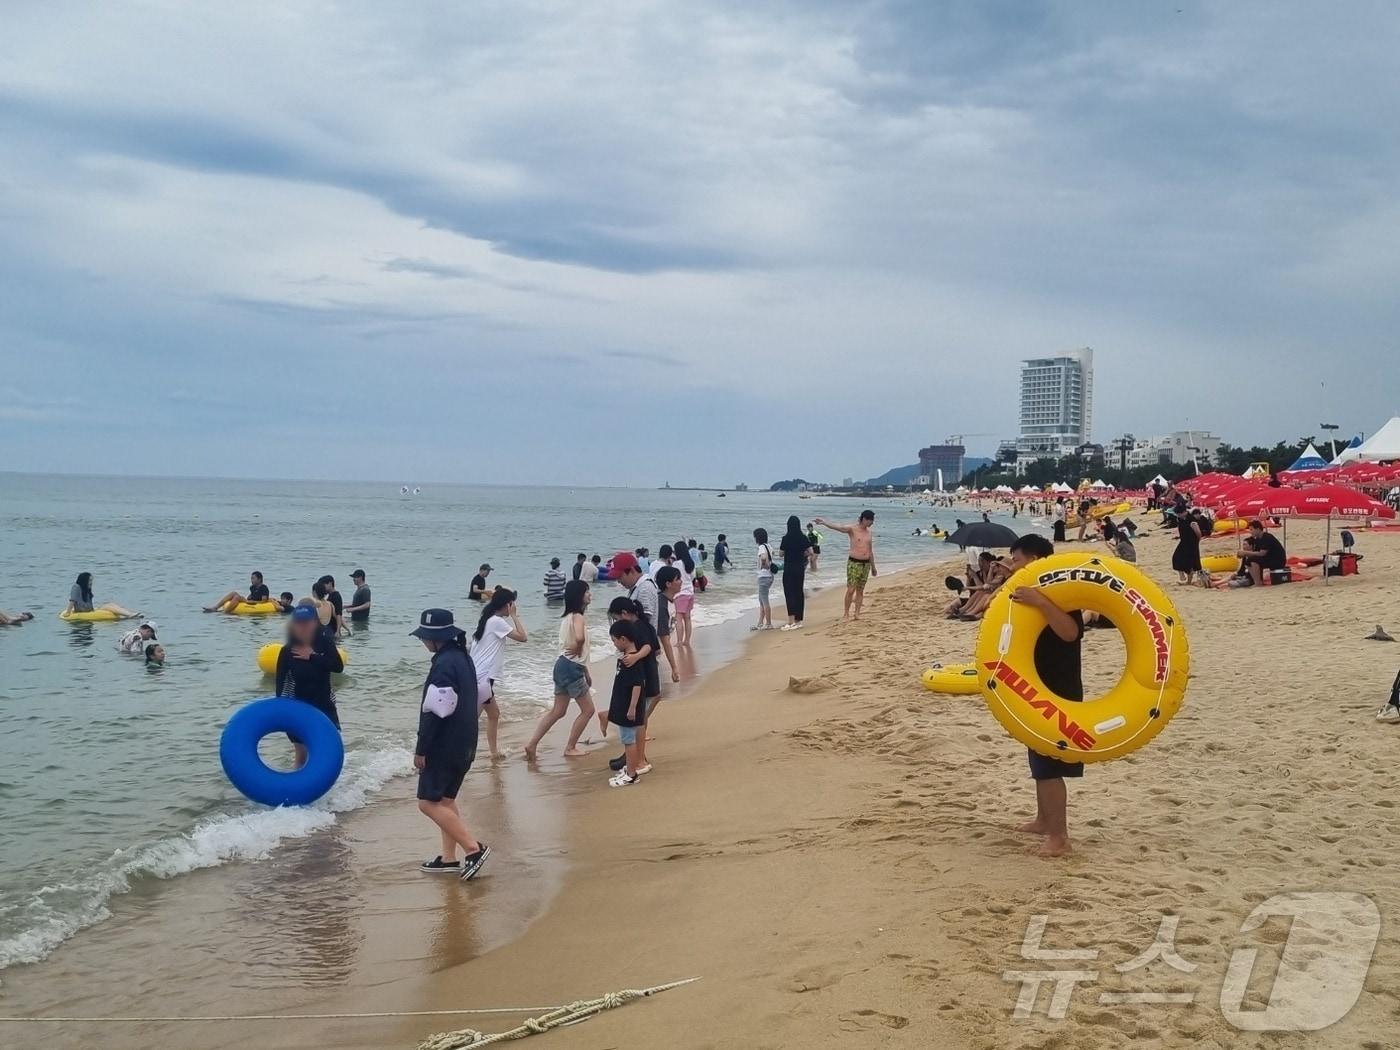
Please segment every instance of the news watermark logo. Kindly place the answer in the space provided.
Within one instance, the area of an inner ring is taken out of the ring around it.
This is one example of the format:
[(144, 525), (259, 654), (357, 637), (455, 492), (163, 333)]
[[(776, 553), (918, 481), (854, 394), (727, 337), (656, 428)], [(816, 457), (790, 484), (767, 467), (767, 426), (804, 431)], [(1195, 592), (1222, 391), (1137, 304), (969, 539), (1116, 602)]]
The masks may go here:
[[(1380, 933), (1380, 913), (1372, 898), (1359, 893), (1292, 892), (1274, 895), (1258, 905), (1223, 945), (1230, 953), (1220, 981), (1218, 1007), (1225, 1020), (1239, 1030), (1257, 1032), (1298, 1032), (1322, 1030), (1342, 1019), (1359, 999)], [(1038, 967), (1004, 971), (1003, 981), (1020, 985), (1012, 1012), (1015, 1020), (1027, 1020), (1039, 1012), (1053, 1020), (1064, 1019), (1078, 991), (1088, 995), (1104, 974), (1098, 947), (1055, 948), (1045, 947), (1049, 916), (1031, 916), (1021, 946), (1020, 957)], [(1134, 957), (1112, 964), (1114, 972), (1144, 982), (1143, 990), (1101, 990), (1094, 996), (1099, 1005), (1109, 1007), (1144, 1005), (1189, 1006), (1196, 1004), (1201, 983), (1213, 972), (1182, 956), (1176, 945), (1181, 916), (1160, 914), (1154, 940)], [(1277, 931), (1283, 923), (1288, 930), (1282, 942), (1265, 931)]]

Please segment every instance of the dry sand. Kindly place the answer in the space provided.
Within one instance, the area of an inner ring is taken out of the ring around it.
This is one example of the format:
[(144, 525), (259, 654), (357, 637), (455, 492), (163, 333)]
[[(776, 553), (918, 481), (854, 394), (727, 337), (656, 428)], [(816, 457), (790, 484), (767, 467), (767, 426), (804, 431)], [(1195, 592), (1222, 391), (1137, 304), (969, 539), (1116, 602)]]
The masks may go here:
[[(1400, 897), (1394, 757), (1399, 729), (1373, 720), (1400, 662), (1400, 646), (1362, 640), (1379, 620), (1400, 636), (1394, 574), (1400, 565), (1400, 535), (1363, 536), (1361, 577), (1229, 593), (1167, 585), (1187, 623), (1195, 663), (1185, 709), (1153, 744), (1124, 760), (1094, 767), (1069, 789), (1074, 856), (1046, 861), (1012, 827), (1032, 812), (1024, 751), (1003, 734), (979, 699), (929, 695), (917, 678), (928, 662), (969, 657), (977, 628), (940, 619), (942, 569), (919, 570), (873, 584), (861, 623), (840, 624), (837, 594), (816, 599), (806, 632), (757, 636), (746, 658), (709, 678), (692, 702), (663, 707), (655, 725), (654, 772), (636, 789), (596, 791), (573, 808), (573, 871), (557, 903), (520, 941), (432, 978), (422, 989), (422, 1006), (481, 1006), (528, 1000), (558, 1002), (700, 974), (702, 981), (539, 1039), (550, 1046), (1074, 1048), (1141, 1046), (1370, 1048), (1396, 1046), (1400, 1023), (1396, 941), (1387, 924)], [(1360, 1001), (1338, 1025), (1306, 1035), (1239, 1032), (1218, 1007), (1222, 977), (1237, 945), (1262, 947), (1247, 1003), (1266, 1001), (1286, 921), (1242, 937), (1240, 924), (1261, 899), (1290, 890), (1356, 891), (1373, 897), (1387, 923)], [(1019, 986), (1005, 971), (1069, 968), (1098, 972), (1096, 983), (1078, 986), (1064, 1021), (1046, 1019), (1047, 988), (1032, 1020), (1012, 1019)], [(1163, 915), (1180, 916), (1175, 943), (1191, 974), (1158, 962), (1128, 974), (1113, 969), (1151, 946)], [(326, 1030), (338, 1045), (403, 1046), (447, 1024), (416, 1020), (392, 1034), (360, 1025)], [(1044, 947), (1099, 949), (1095, 961), (1026, 962), (1020, 952), (1029, 920), (1048, 916)], [(1120, 643), (1106, 630), (1086, 637), (1085, 665), (1091, 681), (1110, 681)], [(1100, 1005), (1102, 991), (1194, 993), (1189, 1005)], [(1172, 539), (1158, 534), (1138, 543), (1143, 568), (1166, 582)], [(1321, 526), (1292, 527), (1291, 551), (1321, 552)], [(489, 907), (488, 883), (511, 876), (504, 856), (475, 899)]]

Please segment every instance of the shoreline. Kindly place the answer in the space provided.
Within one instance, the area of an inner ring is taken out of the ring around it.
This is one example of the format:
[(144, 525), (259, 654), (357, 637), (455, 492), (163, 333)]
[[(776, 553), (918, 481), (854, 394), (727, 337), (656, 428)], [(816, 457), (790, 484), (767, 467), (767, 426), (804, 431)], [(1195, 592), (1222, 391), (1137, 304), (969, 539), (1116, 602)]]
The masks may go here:
[[(339, 814), (329, 826), (279, 843), (260, 859), (199, 869), (169, 880), (146, 880), (110, 900), (111, 916), (78, 933), (40, 962), (12, 967), (0, 978), (0, 1014), (130, 1016), (347, 1011), (411, 1009), (417, 982), (439, 967), (460, 964), (517, 940), (550, 906), (571, 875), (573, 847), (564, 819), (573, 806), (572, 796), (606, 789), (605, 759), (615, 751), (615, 737), (583, 759), (565, 760), (560, 753), (571, 717), (557, 724), (543, 743), (537, 769), (526, 763), (519, 749), (535, 725), (534, 718), (502, 722), (502, 742), (511, 752), (499, 762), (479, 761), (463, 798), (469, 818), (498, 849), (480, 884), (466, 891), (452, 880), (424, 879), (415, 866), (436, 839), (412, 804), (412, 776), (396, 776), (365, 806)], [(752, 640), (752, 613), (697, 629), (695, 647), (681, 658), (682, 683), (666, 684), (666, 709), (684, 708), (713, 675), (742, 658)], [(242, 1033), (241, 1026), (139, 1025), (106, 1033), (103, 1044), (114, 1048), (193, 1039), (210, 1046), (267, 1045), (265, 1021)], [(157, 991), (146, 982), (114, 982), (111, 967), (153, 951), (169, 957), (150, 969), (171, 980)], [(282, 979), (289, 960), (308, 949), (346, 989), (328, 995), (323, 977), (294, 964), (289, 980)], [(45, 1047), (86, 1046), (85, 1024), (64, 1032), (38, 1025), (19, 1031), (46, 1035)], [(244, 962), (232, 973), (210, 960), (202, 944), (237, 945)], [(612, 660), (594, 661), (595, 695), (605, 703)], [(810, 594), (839, 593), (837, 576), (828, 567)], [(317, 891), (334, 895), (349, 885), (341, 910), (306, 895)], [(259, 917), (281, 928), (260, 928)]]
[[(356, 953), (331, 987), (311, 971), (266, 968), (266, 977), (208, 991), (209, 1013), (335, 1012), (548, 1006), (699, 975), (702, 981), (550, 1035), (551, 1045), (596, 1047), (661, 1041), (684, 1046), (764, 1046), (863, 1045), (1039, 1050), (1052, 1043), (1105, 1050), (1134, 1035), (1146, 1045), (1277, 1046), (1226, 1024), (1216, 1003), (1238, 928), (1255, 904), (1281, 890), (1363, 890), (1383, 905), (1400, 898), (1400, 877), (1384, 835), (1394, 818), (1388, 774), (1393, 728), (1374, 723), (1384, 649), (1361, 639), (1392, 601), (1388, 583), (1400, 566), (1400, 541), (1368, 537), (1361, 577), (1228, 593), (1175, 586), (1166, 568), (1173, 540), (1155, 530), (1138, 543), (1143, 569), (1162, 581), (1188, 626), (1194, 674), (1184, 710), (1145, 751), (1091, 769), (1070, 791), (1075, 854), (1062, 862), (1040, 859), (1012, 829), (1032, 805), (1024, 751), (1002, 732), (978, 697), (935, 697), (917, 681), (924, 666), (968, 658), (979, 628), (938, 618), (949, 558), (873, 580), (861, 623), (839, 623), (841, 587), (830, 585), (809, 598), (806, 630), (752, 635), (743, 619), (702, 631), (707, 651), (727, 633), (738, 655), (660, 706), (651, 753), (657, 769), (636, 789), (607, 790), (597, 751), (561, 777), (531, 777), (518, 754), (491, 767), (497, 810), (468, 809), (484, 821), (553, 822), (535, 839), (506, 847), (469, 887), (403, 870), (403, 854), (431, 841), (403, 791), (344, 823), (347, 873), (375, 857), (352, 897)], [(1106, 964), (1138, 953), (1166, 913), (1180, 916), (1179, 952), (1199, 968), (1200, 1007), (1107, 1011), (1083, 993), (1064, 1021), (1011, 1020), (1017, 989), (1002, 974), (1028, 968), (1019, 951), (1030, 918), (1047, 914), (1054, 948), (1098, 946), (1105, 960), (1104, 989), (1132, 988)], [(164, 1025), (104, 1032), (104, 1046), (413, 1048), (427, 1033), (468, 1026), (500, 1032), (522, 1018), (502, 1016)], [(1309, 1037), (1308, 1047), (1350, 1050), (1389, 1025), (1389, 982), (1374, 975), (1360, 1004), (1338, 1025)], [(1085, 636), (1086, 677), (1105, 687), (1121, 666), (1116, 631)], [(274, 868), (238, 864), (180, 889), (188, 900)], [(520, 912), (511, 891), (554, 877), (553, 890)], [(1400, 965), (1398, 946), (1382, 940), (1373, 975)], [(1300, 553), (1322, 544), (1318, 526), (1301, 526), (1292, 537)], [(82, 1025), (46, 1046), (86, 1046)], [(630, 941), (618, 912), (620, 892), (639, 933)], [(113, 1013), (95, 996), (70, 1012)], [(545, 741), (544, 760), (561, 746), (564, 722)], [(1341, 790), (1354, 800), (1343, 810), (1331, 804)]]

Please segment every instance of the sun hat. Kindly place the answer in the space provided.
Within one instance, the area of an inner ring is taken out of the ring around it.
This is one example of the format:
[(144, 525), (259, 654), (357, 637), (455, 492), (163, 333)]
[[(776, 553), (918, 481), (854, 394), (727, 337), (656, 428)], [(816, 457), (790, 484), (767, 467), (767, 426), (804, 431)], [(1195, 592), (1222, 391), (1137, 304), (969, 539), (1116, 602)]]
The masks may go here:
[(455, 625), (453, 614), (450, 610), (435, 608), (423, 610), (418, 627), (411, 632), (412, 636), (422, 639), (444, 641), (450, 641), (465, 633)]

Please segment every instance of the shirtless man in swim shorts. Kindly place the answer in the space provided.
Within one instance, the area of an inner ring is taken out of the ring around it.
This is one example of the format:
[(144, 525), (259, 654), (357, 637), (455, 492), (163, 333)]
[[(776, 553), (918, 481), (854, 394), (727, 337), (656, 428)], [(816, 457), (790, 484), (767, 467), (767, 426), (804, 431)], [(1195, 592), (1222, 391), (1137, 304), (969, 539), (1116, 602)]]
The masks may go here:
[(844, 598), (844, 611), (843, 620), (859, 619), (865, 587), (871, 577), (877, 575), (873, 546), (872, 526), (875, 516), (872, 510), (864, 510), (855, 524), (843, 525), (832, 523), (819, 517), (813, 520), (818, 525), (849, 536), (849, 549), (847, 567), (847, 586)]

